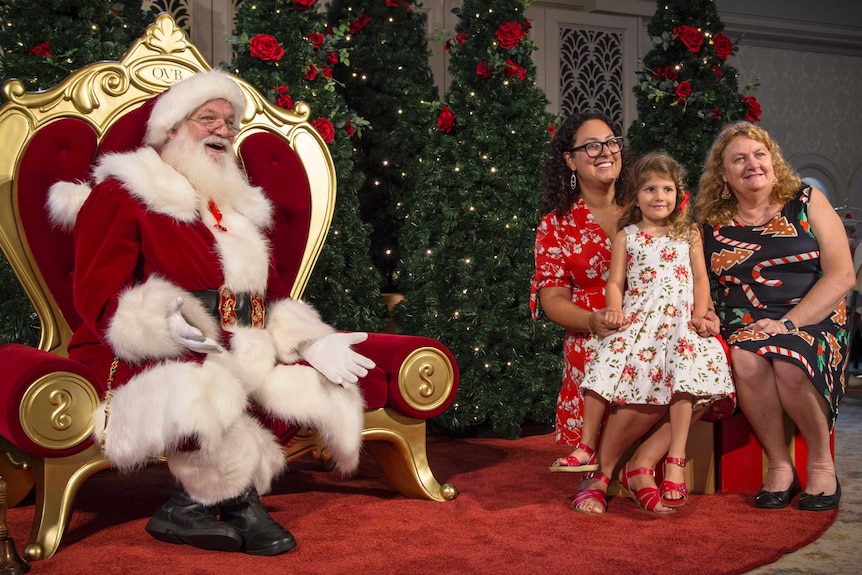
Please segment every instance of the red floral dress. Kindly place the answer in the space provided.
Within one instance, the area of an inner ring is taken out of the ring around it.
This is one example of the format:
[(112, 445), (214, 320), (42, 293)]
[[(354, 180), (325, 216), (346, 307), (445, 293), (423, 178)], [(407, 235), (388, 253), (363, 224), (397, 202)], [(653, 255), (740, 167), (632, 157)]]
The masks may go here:
[[(533, 319), (537, 319), (539, 313), (538, 290), (547, 287), (566, 287), (571, 289), (571, 301), (584, 309), (593, 310), (605, 307), (604, 289), (609, 276), (612, 241), (593, 217), (583, 200), (579, 198), (566, 214), (559, 216), (554, 212), (545, 215), (538, 226), (535, 245), (535, 272), (532, 279), (531, 308)], [(556, 408), (555, 435), (557, 444), (574, 445), (581, 439), (583, 402), (579, 389), (584, 373), (586, 349), (595, 345), (589, 333), (567, 331), (564, 343), (564, 359), (562, 385)]]

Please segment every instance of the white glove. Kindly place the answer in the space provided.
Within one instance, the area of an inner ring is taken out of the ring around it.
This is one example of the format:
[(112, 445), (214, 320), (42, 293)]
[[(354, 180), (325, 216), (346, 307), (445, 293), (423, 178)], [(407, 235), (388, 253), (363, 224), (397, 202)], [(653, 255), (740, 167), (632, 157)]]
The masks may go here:
[(194, 352), (203, 353), (220, 353), (224, 350), (217, 342), (212, 339), (205, 337), (199, 329), (189, 324), (182, 315), (180, 311), (183, 305), (183, 298), (178, 296), (170, 306), (169, 325), (174, 334), (180, 342)]
[(377, 365), (370, 359), (354, 351), (350, 346), (366, 340), (369, 334), (362, 332), (351, 332), (343, 333), (337, 332), (322, 337), (307, 347), (302, 354), (303, 358), (313, 367), (333, 383), (340, 385), (344, 383), (357, 383), (359, 378), (364, 376)]

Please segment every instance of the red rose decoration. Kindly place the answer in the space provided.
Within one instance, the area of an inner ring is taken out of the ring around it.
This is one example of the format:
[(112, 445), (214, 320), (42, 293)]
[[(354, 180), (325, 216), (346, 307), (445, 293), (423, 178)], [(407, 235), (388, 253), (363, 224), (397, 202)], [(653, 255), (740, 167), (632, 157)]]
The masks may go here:
[(692, 92), (692, 87), (689, 81), (684, 81), (679, 83), (675, 89), (675, 93), (677, 97), (681, 100), (685, 100)]
[(507, 22), (501, 24), (496, 31), (495, 35), (499, 42), (501, 47), (508, 50), (514, 48), (525, 35), (525, 31), (519, 22)]
[(713, 65), (714, 66), (711, 66), (712, 71), (714, 72), (718, 80), (721, 80), (723, 77), (723, 73), (721, 69), (717, 66)]
[(334, 126), (327, 118), (318, 118), (311, 122), (312, 125), (321, 136), (325, 143), (329, 144), (334, 140), (335, 136)]
[(504, 64), (504, 71), (505, 75), (510, 77), (514, 77), (521, 81), (525, 80), (527, 76), (526, 70), (510, 59), (507, 59)]
[(717, 108), (712, 108), (710, 111), (711, 119), (713, 120), (717, 120), (720, 116), (720, 110)]
[(701, 31), (696, 28), (689, 26), (681, 26), (673, 29), (673, 34), (683, 43), (687, 50), (693, 53), (698, 53), (702, 47), (703, 39), (703, 35)]
[(531, 22), (530, 23), (529, 19), (525, 18), (523, 27), (525, 31), (529, 31), (532, 27)]
[(314, 81), (318, 74), (318, 71), (315, 65), (311, 64), (308, 67), (306, 71), (305, 76), (308, 81)]
[(360, 32), (369, 24), (370, 18), (367, 13), (363, 13), (356, 19), (350, 23), (349, 30), (349, 34), (356, 34)]
[(492, 73), (492, 69), (483, 61), (477, 65), (476, 71), (476, 75), (482, 78), (486, 78), (490, 77)]
[(325, 41), (325, 36), (320, 33), (313, 33), (306, 37), (311, 42), (313, 46), (316, 50), (321, 48)]
[(288, 86), (284, 85), (280, 85), (276, 87), (276, 91), (281, 95), (289, 93), (290, 90)]
[(745, 114), (746, 119), (752, 122), (760, 122), (762, 111), (761, 106), (753, 96), (746, 96), (741, 99), (747, 106), (747, 110)]
[(440, 114), (437, 121), (437, 125), (439, 130), (444, 133), (451, 133), (455, 123), (455, 116), (448, 106), (444, 105), (441, 110)]
[(47, 40), (31, 48), (30, 51), (33, 55), (39, 56), (47, 58), (53, 56), (50, 48), (50, 44)]
[(385, 2), (386, 6), (392, 8), (396, 8), (400, 6), (401, 2), (401, 0), (386, 0)]
[(556, 134), (556, 128), (552, 125), (554, 124), (548, 124), (548, 131), (550, 132), (552, 141)]
[(727, 36), (720, 32), (714, 36), (713, 43), (716, 55), (720, 60), (725, 60), (733, 53), (733, 45), (731, 40)]
[(263, 61), (278, 61), (284, 56), (284, 50), (279, 44), (275, 37), (265, 34), (258, 34), (250, 39), (250, 55)]
[(676, 81), (678, 74), (676, 68), (669, 65), (664, 67), (662, 73), (664, 78), (671, 81)]
[(327, 62), (331, 65), (335, 65), (339, 63), (339, 57), (337, 52), (335, 51), (330, 51), (327, 56)]
[(293, 0), (293, 4), (300, 10), (305, 10), (309, 9), (314, 6), (317, 0)]
[(292, 97), (286, 94), (281, 94), (283, 95), (278, 96), (276, 100), (276, 105), (281, 108), (289, 110), (293, 109), (293, 102)]
[(466, 41), (467, 37), (466, 33), (460, 33), (455, 36), (456, 40), (459, 46), (459, 47), (463, 47)]
[(345, 129), (349, 137), (353, 137), (355, 133), (355, 130), (352, 125), (352, 121), (351, 119), (347, 119), (345, 125)]
[(320, 70), (322, 70), (321, 71), (325, 77), (331, 79), (333, 75), (333, 71), (332, 68), (326, 66), (322, 66)]

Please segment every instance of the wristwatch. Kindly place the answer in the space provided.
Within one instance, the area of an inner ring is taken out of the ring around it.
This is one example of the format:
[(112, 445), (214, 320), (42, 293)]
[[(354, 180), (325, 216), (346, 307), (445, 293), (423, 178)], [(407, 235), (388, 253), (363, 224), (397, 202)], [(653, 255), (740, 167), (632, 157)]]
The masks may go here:
[(789, 331), (792, 331), (796, 329), (796, 328), (792, 321), (786, 318), (782, 318), (778, 320), (778, 321), (783, 324), (785, 328)]

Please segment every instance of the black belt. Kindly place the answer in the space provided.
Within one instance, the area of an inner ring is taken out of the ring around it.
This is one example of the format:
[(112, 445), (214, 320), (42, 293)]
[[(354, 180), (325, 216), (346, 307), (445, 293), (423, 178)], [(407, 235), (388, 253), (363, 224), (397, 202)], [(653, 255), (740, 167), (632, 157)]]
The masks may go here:
[(227, 288), (223, 287), (219, 290), (200, 290), (191, 292), (202, 304), (207, 312), (211, 314), (224, 328), (240, 326), (264, 327), (265, 305), (263, 296), (250, 294), (245, 292), (236, 294)]

